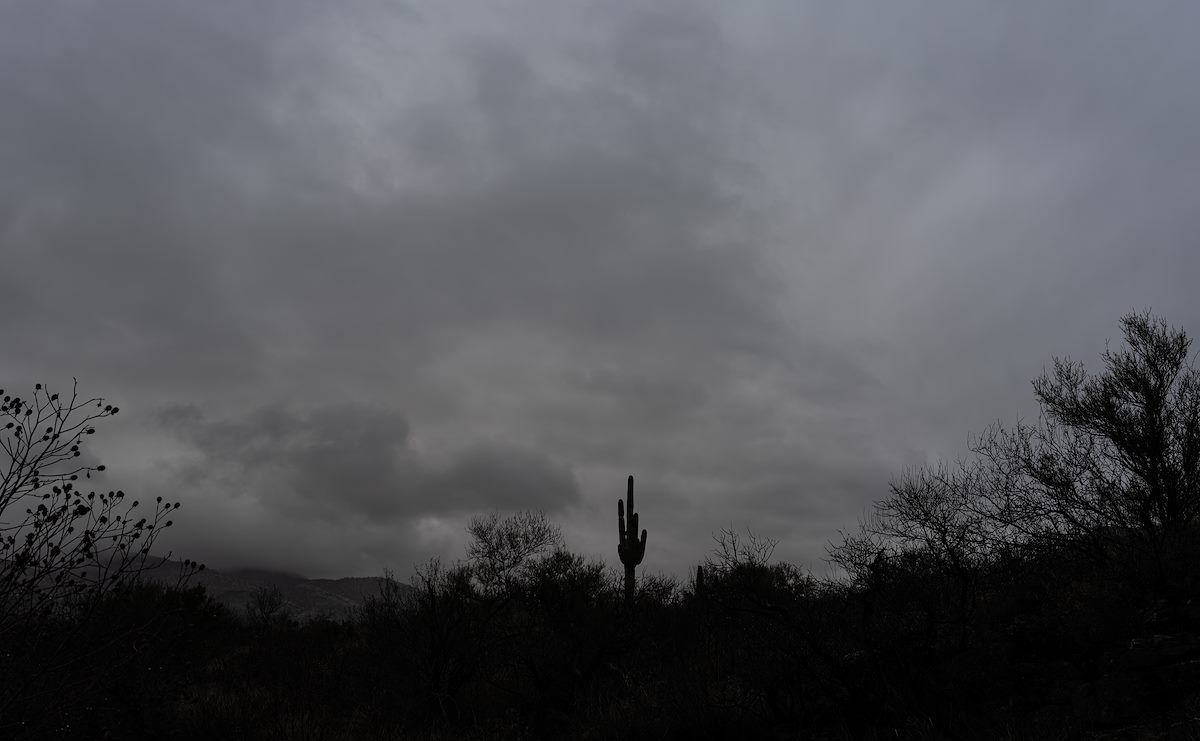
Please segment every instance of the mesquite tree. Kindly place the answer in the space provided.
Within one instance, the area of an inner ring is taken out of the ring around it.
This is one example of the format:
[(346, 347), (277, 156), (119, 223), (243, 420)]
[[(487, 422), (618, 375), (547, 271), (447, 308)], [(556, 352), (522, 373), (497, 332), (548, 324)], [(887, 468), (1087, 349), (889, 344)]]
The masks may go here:
[(996, 425), (971, 443), (972, 457), (955, 466), (940, 465), (909, 471), (891, 486), (891, 495), (878, 503), (858, 536), (850, 535), (830, 555), (857, 578), (866, 578), (901, 551), (916, 548), (934, 557), (967, 584), (979, 568), (1006, 553), (1071, 550), (1105, 565), (1139, 560), (1151, 565), (1156, 587), (1188, 576), (1200, 548), (1200, 374), (1191, 362), (1191, 337), (1148, 312), (1126, 314), (1120, 321), (1126, 347), (1102, 352), (1103, 370), (1093, 375), (1080, 362), (1055, 357), (1053, 367), (1032, 382), (1040, 413), (1037, 424), (1019, 422), (1008, 430)]
[[(634, 480), (631, 474), (627, 482), (627, 505), (618, 498), (618, 514), (619, 534), (618, 555), (624, 567), (625, 578), (624, 585), (626, 603), (633, 603), (636, 586), (635, 567), (643, 561), (647, 539), (647, 531), (642, 528), (639, 541), (637, 536), (639, 517), (634, 510)], [(629, 515), (628, 528), (626, 521), (626, 507)]]
[(527, 576), (537, 560), (561, 548), (564, 542), (560, 530), (543, 512), (524, 511), (502, 519), (495, 512), (473, 518), (466, 529), (472, 538), (467, 548), (468, 562), (483, 593), (490, 597), (510, 597), (520, 582)]
[(1057, 543), (1075, 539), (1096, 552), (1114, 554), (1141, 553), (1162, 568), (1182, 555), (1176, 550), (1194, 537), (1193, 529), (1200, 521), (1200, 375), (1190, 361), (1191, 337), (1148, 312), (1128, 314), (1119, 320), (1127, 348), (1103, 352), (1104, 372), (1089, 375), (1082, 363), (1055, 358), (1052, 371), (1034, 380), (1034, 391), (1043, 413), (1039, 426), (1019, 425), (1011, 431), (993, 431), (974, 446), (984, 462), (976, 471), (980, 498), (975, 508), (991, 522), (1020, 537)]

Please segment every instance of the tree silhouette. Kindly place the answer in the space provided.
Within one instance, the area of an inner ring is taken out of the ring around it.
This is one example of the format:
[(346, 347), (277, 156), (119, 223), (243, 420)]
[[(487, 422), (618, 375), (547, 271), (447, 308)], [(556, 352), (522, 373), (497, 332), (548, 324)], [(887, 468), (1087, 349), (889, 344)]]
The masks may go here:
[[(1196, 522), (1200, 509), (1200, 377), (1189, 360), (1190, 337), (1147, 312), (1123, 316), (1121, 324), (1128, 349), (1104, 352), (1105, 373), (1089, 376), (1082, 363), (1055, 357), (1053, 369), (1033, 382), (1043, 417), (1042, 425), (1017, 427), (1013, 432), (985, 438), (979, 449), (993, 465), (989, 472), (1002, 475), (1017, 474), (1019, 485), (993, 486), (987, 513), (1016, 532), (1055, 539), (1080, 535), (1099, 545), (1130, 547), (1149, 555), (1161, 566)], [(994, 485), (1000, 483), (995, 474), (984, 481)]]
[[(120, 491), (84, 491), (78, 488), (106, 466), (84, 461), (83, 440), (96, 432), (95, 423), (118, 413), (119, 409), (99, 398), (80, 399), (75, 383), (68, 399), (38, 383), (30, 398), (0, 392), (0, 644), (10, 648), (0, 655), (0, 676), (6, 687), (0, 694), (0, 719), (11, 709), (60, 692), (70, 681), (72, 667), (87, 663), (90, 654), (67, 646), (109, 595), (128, 588), (146, 568), (146, 560), (158, 535), (173, 522), (167, 517), (181, 505), (158, 498), (149, 509)], [(188, 560), (180, 577), (181, 582), (196, 566)], [(90, 646), (98, 653), (107, 646)]]
[(904, 548), (919, 548), (938, 559), (967, 583), (977, 566), (1013, 551), (1076, 552), (1100, 564), (1140, 558), (1150, 565), (1153, 584), (1163, 586), (1190, 571), (1184, 549), (1191, 548), (1200, 511), (1200, 377), (1189, 358), (1191, 337), (1149, 312), (1127, 314), (1119, 320), (1127, 347), (1103, 352), (1104, 371), (1090, 375), (1081, 362), (1060, 358), (1032, 383), (1040, 411), (1036, 425), (1019, 421), (1011, 430), (996, 425), (971, 442), (973, 457), (954, 466), (941, 464), (904, 473), (860, 530), (831, 551), (832, 559), (860, 578)]
[(274, 624), (287, 619), (286, 600), (282, 590), (276, 585), (256, 587), (244, 608), (245, 615), (249, 623), (262, 634)]
[(490, 596), (509, 596), (516, 582), (524, 576), (536, 557), (543, 556), (562, 545), (561, 531), (541, 512), (525, 511), (503, 518), (494, 512), (472, 518), (467, 529), (471, 539), (467, 547), (468, 560), (484, 594)]
[(81, 400), (74, 386), (69, 401), (37, 383), (31, 399), (4, 394), (0, 406), (0, 440), (2, 477), (0, 481), (0, 602), (4, 607), (0, 636), (10, 621), (42, 615), (66, 604), (73, 598), (94, 598), (129, 581), (140, 572), (159, 532), (172, 524), (167, 515), (180, 506), (158, 498), (145, 517), (136, 516), (141, 502), (127, 500), (124, 491), (82, 492), (79, 479), (89, 480), (106, 466), (81, 464), (83, 439), (95, 433), (95, 421), (115, 415), (120, 410), (98, 398)]

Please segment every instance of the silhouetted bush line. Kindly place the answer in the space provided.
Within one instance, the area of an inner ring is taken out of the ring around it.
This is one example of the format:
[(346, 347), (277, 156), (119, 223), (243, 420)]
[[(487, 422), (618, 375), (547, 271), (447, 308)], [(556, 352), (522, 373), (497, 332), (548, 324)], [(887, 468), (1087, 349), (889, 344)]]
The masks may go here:
[[(789, 564), (770, 562), (759, 553), (717, 554), (705, 564), (703, 592), (665, 577), (641, 577), (633, 603), (625, 603), (623, 574), (568, 552), (553, 541), (499, 570), (473, 559), (449, 566), (431, 562), (414, 577), (415, 592), (402, 592), (390, 582), (351, 619), (298, 622), (274, 613), (269, 621), (234, 613), (209, 601), (203, 592), (148, 584), (105, 598), (83, 628), (71, 633), (72, 677), (38, 672), (70, 690), (30, 706), (11, 737), (48, 738), (630, 738), (1037, 738), (1084, 737), (1139, 724), (1161, 729), (1189, 721), (1200, 684), (1165, 684), (1153, 698), (1135, 696), (1156, 668), (1123, 668), (1121, 653), (1135, 639), (1194, 631), (1200, 608), (1147, 594), (1135, 563), (1120, 572), (1102, 568), (1074, 552), (1013, 554), (973, 573), (973, 605), (964, 613), (953, 569), (928, 552), (910, 551), (860, 581), (817, 579)], [(1149, 664), (1200, 659), (1185, 645), (1178, 657), (1144, 658)], [(1089, 714), (1088, 702), (1130, 705)]]
[[(1200, 685), (1159, 686), (1155, 697), (1135, 697), (1154, 669), (1132, 668), (1123, 680), (1121, 653), (1134, 638), (1191, 630), (1197, 617), (1185, 603), (1148, 602), (1131, 572), (1123, 589), (1110, 573), (1068, 551), (1056, 557), (1040, 551), (1023, 563), (979, 568), (974, 609), (964, 618), (956, 587), (929, 554), (914, 553), (863, 583), (817, 579), (788, 564), (712, 558), (705, 566), (703, 594), (666, 577), (642, 577), (632, 605), (625, 602), (623, 574), (556, 547), (520, 562), (501, 591), (491, 591), (478, 563), (429, 564), (413, 579), (414, 593), (386, 587), (351, 619), (298, 622), (283, 616), (264, 623), (213, 604), (202, 592), (147, 585), (110, 599), (77, 638), (79, 647), (100, 646), (86, 656), (87, 672), (71, 684), (70, 701), (47, 699), (23, 719), (29, 738), (579, 738), (1032, 738), (1095, 737), (1133, 725), (1166, 731), (1172, 723), (1188, 723)], [(1126, 691), (1130, 708), (1087, 714), (1089, 701)], [(1148, 634), (1145, 622), (1153, 611), (1158, 622)]]

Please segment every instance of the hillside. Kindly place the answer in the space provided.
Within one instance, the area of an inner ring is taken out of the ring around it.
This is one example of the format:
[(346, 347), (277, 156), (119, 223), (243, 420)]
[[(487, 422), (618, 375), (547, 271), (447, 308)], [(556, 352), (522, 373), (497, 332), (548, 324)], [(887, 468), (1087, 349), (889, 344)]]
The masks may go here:
[[(324, 616), (336, 619), (346, 618), (369, 596), (378, 595), (383, 577), (350, 577), (335, 579), (309, 579), (296, 574), (254, 569), (241, 569), (225, 573), (207, 568), (189, 578), (189, 583), (203, 586), (214, 599), (237, 612), (241, 612), (257, 590), (274, 586), (282, 592), (286, 608), (294, 617), (303, 620)], [(144, 577), (166, 583), (173, 583), (184, 568), (181, 562), (160, 558), (158, 563), (144, 571)], [(410, 586), (401, 583), (401, 590), (411, 590)]]

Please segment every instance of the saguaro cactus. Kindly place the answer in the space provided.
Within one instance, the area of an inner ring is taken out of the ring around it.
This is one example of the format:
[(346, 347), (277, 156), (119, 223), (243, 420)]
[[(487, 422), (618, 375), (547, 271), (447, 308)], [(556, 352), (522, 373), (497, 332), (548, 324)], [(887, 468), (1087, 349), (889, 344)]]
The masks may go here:
[[(634, 510), (634, 479), (630, 474), (627, 484), (627, 508), (625, 502), (618, 500), (618, 513), (619, 535), (618, 554), (625, 570), (625, 603), (632, 603), (635, 593), (635, 568), (643, 561), (647, 539), (647, 530), (641, 530), (640, 541), (637, 536), (639, 517)], [(626, 508), (629, 514), (628, 527), (626, 521)]]

